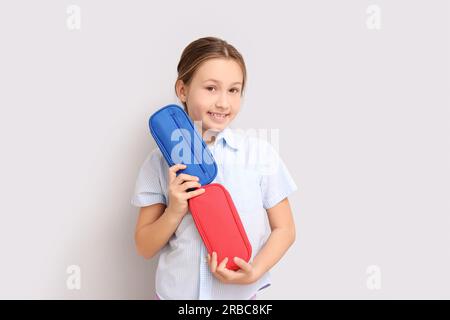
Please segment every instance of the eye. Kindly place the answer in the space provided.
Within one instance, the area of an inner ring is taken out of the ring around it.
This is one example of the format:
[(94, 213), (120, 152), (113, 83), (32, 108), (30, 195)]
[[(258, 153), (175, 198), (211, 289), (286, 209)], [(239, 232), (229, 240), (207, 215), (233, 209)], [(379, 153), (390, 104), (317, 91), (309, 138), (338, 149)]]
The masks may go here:
[(238, 93), (240, 91), (239, 88), (232, 88), (230, 91), (236, 90), (235, 91), (234, 93)]
[(215, 87), (211, 86), (209, 86), (205, 88), (209, 91), (211, 91), (211, 89), (215, 89)]

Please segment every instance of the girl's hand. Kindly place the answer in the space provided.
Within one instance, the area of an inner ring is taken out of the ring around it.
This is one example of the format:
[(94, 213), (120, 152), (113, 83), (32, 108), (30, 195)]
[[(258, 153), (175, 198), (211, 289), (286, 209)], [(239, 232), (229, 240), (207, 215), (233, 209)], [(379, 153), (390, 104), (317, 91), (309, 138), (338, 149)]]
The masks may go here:
[(208, 262), (211, 271), (215, 277), (223, 283), (234, 284), (249, 284), (255, 282), (259, 277), (256, 272), (254, 268), (251, 264), (240, 258), (234, 256), (234, 261), (240, 268), (237, 272), (226, 268), (226, 264), (229, 258), (225, 258), (218, 266), (217, 256), (216, 252), (212, 252), (212, 257), (208, 253)]
[[(192, 198), (205, 192), (205, 189), (201, 188), (198, 177), (193, 176), (185, 174), (179, 174), (177, 177), (176, 172), (187, 167), (183, 164), (177, 164), (169, 168), (168, 173), (168, 197), (169, 197), (167, 210), (181, 218), (188, 212), (188, 199)], [(193, 191), (187, 192), (185, 191), (191, 188), (200, 188)]]

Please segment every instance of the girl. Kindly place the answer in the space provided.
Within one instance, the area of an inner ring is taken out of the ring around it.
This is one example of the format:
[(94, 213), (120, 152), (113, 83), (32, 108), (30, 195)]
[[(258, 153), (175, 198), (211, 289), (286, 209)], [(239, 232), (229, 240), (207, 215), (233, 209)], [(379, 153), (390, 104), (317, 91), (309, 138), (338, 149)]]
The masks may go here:
[[(142, 165), (138, 175), (132, 204), (141, 208), (134, 236), (138, 253), (148, 259), (160, 252), (156, 274), (156, 299), (254, 299), (257, 291), (270, 285), (269, 271), (280, 259), (295, 240), (295, 228), (288, 197), (297, 188), (286, 167), (269, 143), (238, 132), (228, 127), (239, 112), (241, 100), (246, 80), (246, 68), (242, 56), (233, 46), (218, 38), (206, 37), (190, 43), (184, 50), (178, 65), (178, 76), (175, 86), (176, 93), (189, 116), (193, 119), (217, 162), (218, 174), (213, 182), (222, 184), (229, 192), (237, 209), (252, 247), (252, 256), (249, 263), (236, 257), (231, 257), (240, 268), (237, 272), (225, 268), (228, 258), (218, 262), (216, 252), (209, 256), (188, 209), (188, 200), (204, 192), (196, 177), (185, 174), (176, 175), (177, 171), (186, 167), (180, 163), (169, 168), (158, 148), (152, 151)], [(198, 188), (187, 193), (189, 188)]]

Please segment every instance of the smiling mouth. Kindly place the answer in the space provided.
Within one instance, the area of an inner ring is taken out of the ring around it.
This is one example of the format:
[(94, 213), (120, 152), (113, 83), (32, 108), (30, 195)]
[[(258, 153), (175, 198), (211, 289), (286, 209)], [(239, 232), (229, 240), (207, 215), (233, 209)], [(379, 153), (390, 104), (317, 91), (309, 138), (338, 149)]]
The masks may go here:
[(217, 113), (211, 112), (207, 112), (209, 116), (215, 119), (221, 120), (226, 119), (229, 115), (230, 114)]

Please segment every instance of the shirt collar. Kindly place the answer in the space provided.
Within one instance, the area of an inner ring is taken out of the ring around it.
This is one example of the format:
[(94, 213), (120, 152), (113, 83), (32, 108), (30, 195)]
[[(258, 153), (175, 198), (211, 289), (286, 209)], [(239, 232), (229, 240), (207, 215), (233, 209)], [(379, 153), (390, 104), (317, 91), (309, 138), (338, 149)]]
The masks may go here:
[(225, 129), (220, 132), (217, 136), (215, 140), (215, 144), (219, 143), (219, 141), (223, 139), (226, 144), (230, 147), (235, 150), (239, 150), (239, 145), (238, 140), (235, 133), (234, 134), (233, 130), (228, 127), (225, 128)]

